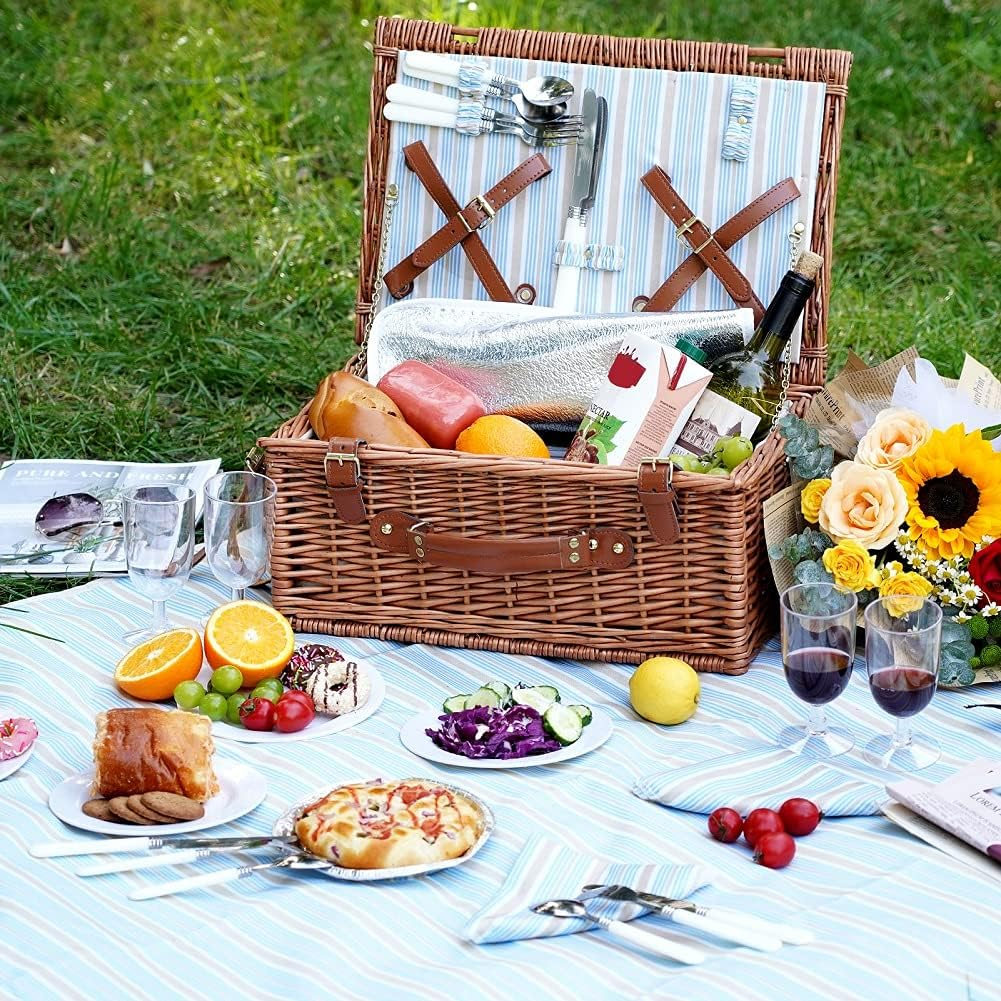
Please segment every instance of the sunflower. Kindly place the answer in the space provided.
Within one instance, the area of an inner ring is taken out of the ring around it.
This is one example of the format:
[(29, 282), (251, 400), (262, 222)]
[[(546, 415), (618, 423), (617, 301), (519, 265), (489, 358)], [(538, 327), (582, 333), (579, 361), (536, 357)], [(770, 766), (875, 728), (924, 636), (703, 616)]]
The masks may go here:
[(975, 544), (987, 536), (1001, 536), (1001, 453), (994, 452), (989, 442), (983, 440), (979, 431), (966, 434), (962, 425), (957, 424), (945, 431), (935, 430), (928, 441), (900, 465), (897, 474), (908, 500), (907, 534), (927, 557), (945, 560), (955, 555), (972, 556)]

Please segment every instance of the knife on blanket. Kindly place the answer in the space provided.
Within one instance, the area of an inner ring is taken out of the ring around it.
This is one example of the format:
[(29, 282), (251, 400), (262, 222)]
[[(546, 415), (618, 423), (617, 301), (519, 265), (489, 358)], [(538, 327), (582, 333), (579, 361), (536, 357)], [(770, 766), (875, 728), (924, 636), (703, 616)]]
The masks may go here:
[(102, 854), (117, 854), (164, 849), (173, 851), (180, 850), (214, 848), (237, 850), (270, 846), (285, 847), (297, 846), (298, 842), (293, 838), (282, 838), (271, 835), (258, 836), (216, 837), (198, 838), (145, 836), (137, 837), (117, 837), (98, 840), (71, 841), (44, 843), (31, 847), (30, 854), (36, 858), (47, 858)]
[(750, 916), (740, 911), (719, 907), (705, 907), (686, 900), (680, 900), (636, 890), (620, 885), (590, 885), (585, 887), (581, 897), (602, 896), (647, 907), (663, 915), (676, 923), (702, 930), (717, 937), (761, 950), (763, 944), (752, 944), (748, 936), (762, 936), (770, 943), (763, 951), (771, 951), (783, 943), (802, 945), (815, 941), (813, 933), (805, 929)]
[[(563, 234), (564, 246), (569, 244), (586, 245), (588, 218), (594, 204), (607, 131), (608, 110), (606, 99), (598, 97), (592, 89), (583, 92), (581, 113), (582, 121), (577, 148), (568, 214)], [(577, 313), (577, 300), (581, 267), (562, 263), (558, 267), (553, 306), (562, 312)]]

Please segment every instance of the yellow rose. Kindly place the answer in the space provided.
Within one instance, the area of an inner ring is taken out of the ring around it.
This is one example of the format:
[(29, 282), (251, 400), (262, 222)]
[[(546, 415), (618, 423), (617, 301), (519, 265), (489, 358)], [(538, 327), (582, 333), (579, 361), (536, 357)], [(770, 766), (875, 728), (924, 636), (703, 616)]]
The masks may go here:
[(812, 524), (816, 524), (818, 520), (820, 507), (823, 498), (831, 483), (831, 479), (824, 478), (811, 480), (803, 489), (801, 496), (801, 510), (805, 519)]
[(907, 497), (895, 474), (889, 470), (873, 468), (854, 461), (844, 461), (834, 468), (831, 475), (831, 483), (822, 500), (818, 517), (820, 528), (834, 541), (854, 540), (869, 550), (883, 549), (895, 538), (908, 510)]
[(929, 596), (934, 590), (933, 584), (916, 572), (904, 572), (885, 577), (879, 585), (880, 597), (891, 598), (887, 603), (887, 609), (892, 616), (899, 617), (918, 609), (921, 603), (920, 599)]
[(844, 589), (858, 592), (877, 585), (880, 577), (875, 567), (874, 557), (860, 544), (850, 539), (826, 550), (821, 559), (826, 570), (833, 575), (835, 584)]
[(929, 440), (932, 429), (922, 417), (913, 411), (900, 408), (888, 408), (878, 413), (871, 427), (859, 443), (856, 455), (856, 461), (874, 468), (894, 470)]

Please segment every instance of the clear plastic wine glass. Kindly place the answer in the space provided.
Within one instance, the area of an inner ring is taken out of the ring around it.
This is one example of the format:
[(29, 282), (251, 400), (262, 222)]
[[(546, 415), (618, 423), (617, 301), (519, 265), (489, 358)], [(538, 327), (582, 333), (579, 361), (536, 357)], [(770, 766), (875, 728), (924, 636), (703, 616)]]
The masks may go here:
[(779, 743), (794, 753), (815, 757), (832, 757), (848, 751), (854, 745), (854, 738), (848, 730), (828, 726), (824, 706), (839, 696), (847, 686), (853, 670), (857, 616), (857, 598), (852, 592), (843, 591), (828, 583), (796, 584), (781, 595), (782, 656), (786, 680), (795, 695), (809, 705), (809, 715), (806, 723), (785, 728), (779, 735)]
[(875, 737), (862, 749), (865, 760), (880, 767), (908, 772), (920, 770), (936, 762), (942, 753), (939, 745), (931, 736), (912, 732), (911, 719), (929, 705), (936, 690), (943, 618), (940, 606), (927, 598), (906, 596), (887, 596), (871, 603), (865, 610), (866, 640), (866, 669), (871, 693), (879, 707), (896, 718), (896, 732)]
[(123, 537), (129, 577), (137, 591), (152, 599), (153, 611), (151, 625), (125, 633), (123, 640), (132, 643), (141, 642), (167, 631), (170, 627), (166, 614), (166, 600), (183, 587), (190, 574), (195, 546), (195, 494), (189, 487), (176, 485), (145, 485), (129, 488), (122, 496)]
[(231, 589), (232, 601), (244, 599), (246, 588), (259, 582), (269, 569), (273, 538), (277, 489), (275, 483), (268, 477), (247, 470), (218, 473), (208, 480), (205, 487), (204, 534), (207, 560), (216, 578)]

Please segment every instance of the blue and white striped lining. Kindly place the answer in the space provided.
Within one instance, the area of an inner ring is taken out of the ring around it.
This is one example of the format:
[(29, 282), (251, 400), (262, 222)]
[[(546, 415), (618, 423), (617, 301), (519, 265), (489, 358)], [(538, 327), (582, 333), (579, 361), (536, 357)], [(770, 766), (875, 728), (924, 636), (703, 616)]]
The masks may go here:
[(554, 267), (567, 266), (590, 270), (621, 271), (624, 265), (625, 250), (622, 245), (584, 244), (573, 241), (559, 240), (553, 258)]
[[(582, 275), (578, 292), (580, 312), (628, 312), (636, 295), (650, 295), (691, 253), (675, 238), (674, 228), (640, 184), (640, 177), (655, 164), (662, 166), (685, 201), (714, 230), (783, 178), (792, 176), (802, 195), (766, 220), (728, 252), (764, 302), (770, 301), (789, 265), (789, 235), (797, 223), (804, 222), (803, 246), (810, 246), (825, 92), (824, 84), (774, 79), (760, 79), (747, 160), (737, 161), (720, 156), (733, 85), (748, 78), (704, 73), (626, 69), (565, 63), (493, 58), (492, 70), (521, 79), (549, 72), (571, 79), (579, 93), (591, 86), (609, 101), (609, 135), (586, 240), (590, 243), (624, 247), (621, 271), (592, 270)], [(445, 129), (391, 122), (387, 180), (399, 185), (400, 199), (389, 236), (387, 267), (393, 267), (443, 224), (441, 213), (403, 162), (402, 148), (421, 139), (462, 205), (488, 189), (535, 151), (513, 136), (489, 134), (474, 138)], [(556, 273), (551, 261), (563, 231), (573, 178), (574, 148), (541, 149), (554, 171), (531, 185), (501, 211), (481, 236), (510, 288), (526, 281), (538, 289), (538, 305), (552, 304)], [(453, 251), (415, 280), (413, 297), (487, 299), (488, 295), (461, 253)], [(716, 277), (707, 274), (694, 283), (675, 307), (680, 310), (729, 309), (733, 303)], [(455, 92), (403, 75), (401, 59), (400, 82), (453, 96)], [(490, 98), (487, 105), (510, 110), (502, 99)], [(579, 111), (576, 97), (569, 110)]]
[(731, 86), (727, 119), (722, 143), (721, 154), (724, 158), (742, 162), (747, 159), (750, 151), (752, 131), (761, 83), (760, 78), (752, 77), (734, 78)]
[[(124, 580), (106, 580), (18, 603), (31, 629), (72, 640), (66, 645), (0, 629), (0, 707), (3, 715), (31, 714), (42, 733), (32, 759), (1, 784), (0, 961), (6, 993), (23, 1001), (117, 997), (172, 1001), (175, 997), (217, 999), (221, 991), (255, 1001), (294, 997), (439, 999), (445, 997), (511, 998), (529, 989), (543, 996), (586, 999), (738, 997), (750, 1001), (802, 996), (823, 1001), (906, 997), (910, 1001), (994, 1001), (1001, 978), (1001, 956), (983, 944), (1001, 940), (996, 886), (877, 817), (828, 818), (817, 833), (799, 842), (794, 864), (778, 873), (751, 864), (749, 850), (710, 841), (703, 816), (646, 802), (631, 794), (632, 785), (652, 771), (712, 764), (757, 742), (765, 746), (804, 710), (784, 682), (776, 645), (768, 646), (745, 677), (703, 676), (699, 711), (684, 726), (660, 728), (639, 720), (627, 705), (628, 667), (326, 637), (315, 638), (376, 663), (389, 689), (382, 708), (362, 724), (329, 738), (269, 746), (217, 741), (217, 755), (245, 762), (267, 776), (269, 796), (256, 811), (214, 833), (247, 834), (267, 830), (287, 804), (319, 787), (363, 778), (425, 775), (462, 785), (491, 803), (498, 824), (489, 842), (468, 864), (422, 879), (385, 884), (343, 883), (313, 873), (258, 875), (211, 890), (141, 903), (128, 902), (128, 891), (177, 875), (227, 868), (236, 860), (219, 856), (180, 868), (84, 879), (73, 875), (88, 859), (35, 860), (27, 848), (42, 841), (89, 837), (59, 823), (44, 805), (52, 787), (90, 764), (94, 714), (125, 702), (110, 682), (124, 631), (148, 620), (149, 604)], [(698, 900), (805, 925), (818, 933), (816, 944), (763, 955), (704, 938), (705, 965), (683, 969), (639, 952), (602, 932), (476, 946), (464, 938), (471, 920), (491, 909), (536, 836), (561, 845), (560, 863), (581, 855), (659, 867), (700, 865), (712, 883), (698, 892)], [(399, 728), (417, 712), (492, 678), (556, 685), (566, 698), (612, 715), (616, 730), (603, 748), (572, 762), (517, 771), (477, 771), (434, 764), (411, 755), (399, 742)], [(915, 725), (934, 731), (944, 749), (943, 761), (927, 774), (934, 781), (973, 756), (996, 755), (1001, 724), (964, 711), (969, 692), (939, 692)], [(854, 729), (859, 743), (890, 726), (857, 669), (844, 694), (828, 709), (832, 722)], [(228, 595), (201, 566), (168, 608), (174, 622), (192, 626)], [(977, 691), (993, 702), (1001, 685)]]

